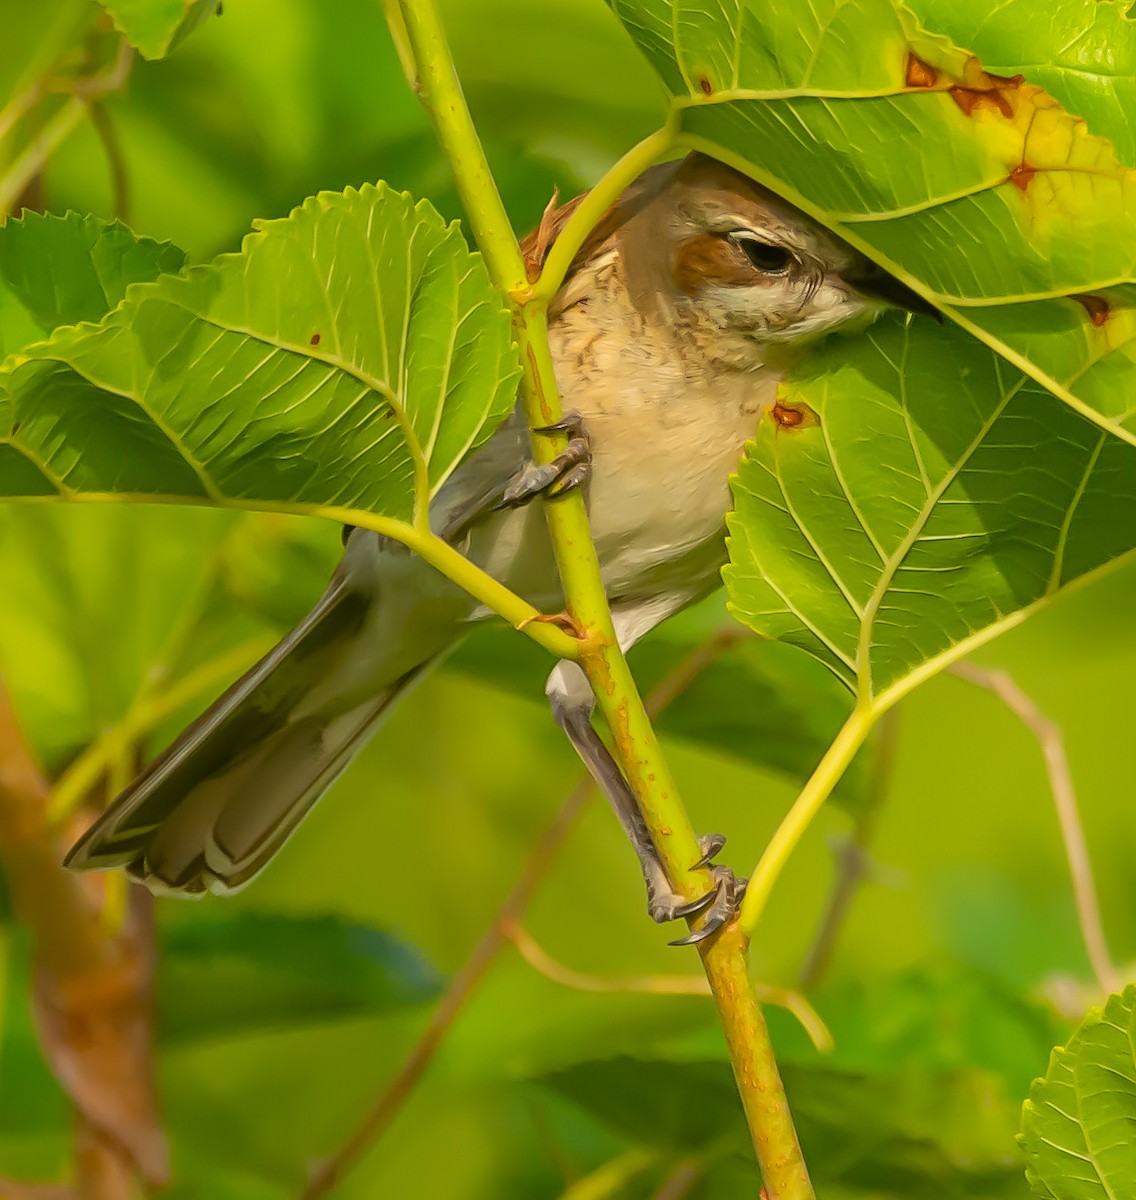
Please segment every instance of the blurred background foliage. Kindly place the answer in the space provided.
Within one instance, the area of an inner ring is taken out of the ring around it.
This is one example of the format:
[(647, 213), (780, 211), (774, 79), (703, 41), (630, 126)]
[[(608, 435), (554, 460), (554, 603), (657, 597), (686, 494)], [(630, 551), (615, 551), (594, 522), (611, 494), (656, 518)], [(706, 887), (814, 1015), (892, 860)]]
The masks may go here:
[[(159, 904), (159, 1075), (178, 1197), (296, 1197), (311, 1166), (335, 1152), (416, 1042), (436, 997), (484, 932), (580, 770), (543, 706), (541, 653), (493, 631), (473, 640), (409, 698), (262, 878), (234, 900)], [(862, 769), (810, 836), (773, 899), (752, 958), (761, 981), (794, 987), (828, 898), (835, 844), (872, 803), (874, 875), (855, 900), (825, 979), (810, 995), (837, 1041), (822, 1057), (783, 1012), (770, 1012), (810, 1162), (825, 1197), (1026, 1196), (1013, 1136), (1021, 1099), (1070, 1021), (1094, 997), (1040, 752), (1026, 729), (991, 696), (944, 676), (903, 702), (887, 770)], [(688, 1170), (690, 1197), (752, 1197), (756, 1182), (711, 1006), (698, 997), (573, 992), (547, 979), (507, 948), (450, 1032), (423, 1083), (336, 1195), (473, 1198), (650, 1195)], [(127, 86), (105, 98), (105, 120), (82, 120), (45, 163), (30, 198), (45, 209), (123, 216), (141, 234), (177, 242), (196, 261), (236, 247), (254, 218), (283, 216), (307, 194), (382, 178), (460, 216), (447, 168), (400, 70), (376, 0), (229, 0), (164, 61), (134, 63)], [(152, 753), (311, 604), (336, 559), (338, 530), (274, 517), (173, 509), (14, 507), (0, 510), (0, 667), (32, 743), (55, 778), (91, 744), (103, 744), (131, 713), (159, 715), (143, 746)], [(460, 74), (517, 229), (532, 227), (555, 187), (572, 196), (657, 123), (663, 106), (652, 77), (599, 0), (448, 0), (443, 6)], [(1136, 690), (1136, 567), (1071, 593), (981, 653), (983, 663), (1005, 667), (1065, 732), (1116, 960), (1136, 955), (1130, 745)], [(791, 650), (747, 645), (688, 693), (662, 727), (696, 827), (730, 833), (726, 859), (742, 870), (753, 864), (846, 701)], [(593, 802), (548, 873), (525, 924), (548, 953), (597, 977), (694, 970), (644, 916), (641, 880), (615, 821)], [(67, 1106), (37, 1047), (27, 999), (26, 940), (8, 919), (0, 959), (0, 1176), (60, 1179), (70, 1150)], [(65, 49), (94, 9), (88, 0), (21, 3), (0, 49), (1, 108)], [(659, 632), (633, 660), (649, 684), (726, 620), (718, 597)], [(601, 1168), (627, 1183), (571, 1194), (573, 1184)], [(701, 1100), (694, 1111), (681, 1097), (692, 1076)], [(122, 162), (117, 184), (106, 128)]]

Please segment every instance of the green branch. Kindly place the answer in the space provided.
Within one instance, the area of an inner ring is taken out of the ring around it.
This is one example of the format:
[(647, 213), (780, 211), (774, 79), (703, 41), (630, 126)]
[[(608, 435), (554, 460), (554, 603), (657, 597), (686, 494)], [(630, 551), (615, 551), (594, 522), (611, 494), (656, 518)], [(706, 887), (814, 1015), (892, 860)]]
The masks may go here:
[[(408, 43), (415, 87), (433, 119), (475, 235), (495, 285), (511, 299), (522, 368), (522, 404), (531, 429), (554, 423), (562, 416), (547, 333), (546, 308), (592, 224), (647, 162), (672, 143), (669, 129), (639, 144), (596, 189), (595, 196), (569, 224), (570, 238), (550, 260), (547, 274), (533, 286), (465, 103), (434, 0), (399, 0), (403, 25), (395, 32)], [(690, 868), (700, 857), (698, 842), (616, 637), (582, 495), (578, 490), (544, 506), (567, 609), (580, 635), (578, 656), (614, 740), (614, 753), (631, 786), (672, 885), (689, 900), (706, 892), (712, 884), (707, 870)], [(765, 1027), (746, 969), (746, 938), (735, 926), (699, 945), (700, 955), (718, 1008), (769, 1200), (812, 1200), (812, 1192)], [(533, 455), (538, 463), (550, 462), (565, 443), (564, 437), (533, 434)]]
[(857, 706), (831, 744), (767, 846), (750, 880), (740, 913), (740, 925), (747, 936), (752, 936), (771, 892), (789, 858), (883, 712), (879, 709), (868, 706)]

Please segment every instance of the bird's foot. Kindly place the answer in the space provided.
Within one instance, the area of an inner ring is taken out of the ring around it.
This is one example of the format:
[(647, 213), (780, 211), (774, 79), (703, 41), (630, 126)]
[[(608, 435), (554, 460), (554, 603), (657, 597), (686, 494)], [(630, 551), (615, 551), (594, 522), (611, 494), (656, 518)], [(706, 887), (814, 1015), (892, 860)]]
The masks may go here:
[(735, 915), (743, 897), (748, 880), (737, 877), (729, 867), (711, 862), (725, 845), (726, 839), (722, 834), (710, 834), (698, 838), (702, 855), (691, 869), (708, 867), (714, 886), (704, 895), (690, 902), (673, 890), (661, 869), (646, 871), (649, 915), (658, 923), (699, 915), (703, 916), (702, 924), (687, 935), (670, 943), (674, 946), (693, 945), (716, 933)]
[(590, 478), (592, 455), (589, 441), (580, 415), (572, 412), (553, 425), (533, 429), (538, 434), (566, 433), (569, 437), (568, 445), (548, 464), (527, 463), (510, 481), (495, 509), (500, 510), (524, 505), (540, 494), (548, 498), (556, 498), (582, 486)]

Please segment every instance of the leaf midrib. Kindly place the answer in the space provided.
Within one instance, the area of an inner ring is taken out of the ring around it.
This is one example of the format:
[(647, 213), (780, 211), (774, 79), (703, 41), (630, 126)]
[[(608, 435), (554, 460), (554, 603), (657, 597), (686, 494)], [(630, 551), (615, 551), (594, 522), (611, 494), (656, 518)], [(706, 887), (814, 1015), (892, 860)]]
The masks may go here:
[(856, 660), (858, 700), (863, 703), (871, 703), (875, 698), (873, 685), (871, 652), (875, 618), (906, 556), (915, 545), (945, 492), (955, 481), (969, 460), (980, 447), (1010, 402), (1026, 383), (1026, 377), (1021, 377), (1010, 390), (1004, 390), (1001, 397), (962, 454), (928, 495), (925, 502), (898, 547), (884, 562), (879, 579), (865, 606)]

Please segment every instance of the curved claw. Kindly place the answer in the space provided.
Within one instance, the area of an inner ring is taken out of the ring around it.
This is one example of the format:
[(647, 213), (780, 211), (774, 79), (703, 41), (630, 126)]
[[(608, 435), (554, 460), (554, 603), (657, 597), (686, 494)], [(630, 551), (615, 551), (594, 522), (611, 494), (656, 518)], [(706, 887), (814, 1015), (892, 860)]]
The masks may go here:
[(715, 857), (725, 846), (727, 839), (723, 834), (710, 834), (699, 837), (699, 847), (703, 852), (701, 857), (692, 865), (691, 870), (696, 870), (710, 865)]
[(702, 941), (718, 931), (726, 922), (727, 918), (723, 916), (718, 918), (711, 918), (700, 928), (692, 931), (682, 938), (672, 940), (667, 944), (674, 947), (694, 945)]
[(703, 924), (683, 937), (670, 942), (671, 946), (686, 946), (696, 944), (713, 935), (734, 917), (744, 895), (748, 880), (736, 877), (727, 867), (715, 867), (716, 885), (712, 892), (694, 902), (698, 911), (706, 913)]
[(680, 919), (696, 915), (700, 913), (712, 905), (717, 898), (720, 885), (712, 889), (704, 895), (675, 907), (670, 915), (670, 919)]

